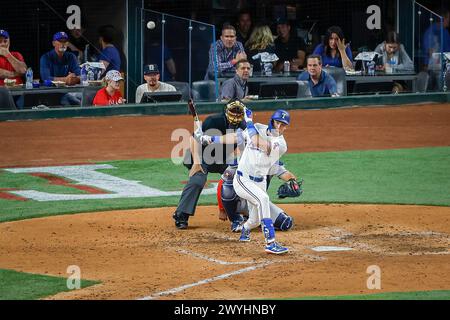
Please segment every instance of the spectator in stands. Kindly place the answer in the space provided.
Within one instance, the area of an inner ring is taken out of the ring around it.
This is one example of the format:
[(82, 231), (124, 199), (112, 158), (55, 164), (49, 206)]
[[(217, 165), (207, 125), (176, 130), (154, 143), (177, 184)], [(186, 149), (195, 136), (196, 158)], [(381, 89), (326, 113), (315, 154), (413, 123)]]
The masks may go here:
[(327, 31), (323, 43), (318, 45), (313, 52), (313, 53), (321, 56), (323, 65), (327, 67), (331, 66), (343, 68), (347, 70), (353, 69), (353, 64), (352, 62), (353, 58), (351, 49), (349, 44), (346, 44), (346, 41), (343, 32), (341, 28), (337, 26), (331, 26)]
[(18, 52), (13, 51), (11, 52), (9, 51), (10, 45), (10, 38), (9, 33), (5, 30), (0, 30), (0, 86), (4, 86), (4, 80), (8, 78), (9, 79), (15, 79), (17, 84), (23, 84), (23, 76), (26, 72), (27, 66), (22, 55)]
[[(54, 34), (52, 44), (54, 48), (40, 57), (40, 76), (42, 81), (48, 80), (55, 81), (61, 81), (68, 85), (74, 85), (80, 83), (80, 68), (77, 60), (74, 54), (67, 51), (68, 45), (68, 35), (64, 32), (58, 32)], [(81, 105), (82, 93), (67, 93), (62, 97), (61, 102), (62, 105)]]
[(111, 70), (106, 73), (104, 80), (106, 82), (107, 86), (99, 90), (95, 96), (93, 102), (93, 106), (109, 106), (126, 103), (122, 96), (120, 92), (120, 81), (124, 80), (120, 72), (116, 70)]
[(98, 60), (104, 64), (106, 68), (102, 75), (103, 77), (106, 73), (111, 70), (115, 70), (120, 71), (121, 63), (120, 53), (117, 48), (113, 45), (114, 37), (116, 32), (114, 27), (110, 25), (107, 25), (100, 27), (98, 31), (99, 35), (99, 40), (102, 50), (98, 56)]
[(288, 21), (284, 18), (279, 18), (276, 20), (277, 32), (278, 36), (275, 41), (275, 45), (276, 49), (275, 52), (279, 59), (276, 64), (275, 71), (283, 71), (284, 61), (290, 61), (290, 71), (298, 71), (302, 69), (305, 61), (306, 51), (305, 44), (303, 40), (298, 38), (295, 33), (291, 33), (291, 27)]
[(414, 71), (414, 65), (411, 59), (408, 55), (403, 45), (400, 41), (398, 34), (394, 31), (390, 31), (387, 35), (385, 41), (377, 46), (374, 51), (379, 53), (378, 63), (377, 68), (379, 70), (384, 70), (387, 63), (393, 58), (396, 63), (396, 70), (401, 71)]
[(261, 72), (261, 66), (260, 59), (254, 60), (253, 57), (255, 55), (262, 52), (275, 53), (275, 49), (274, 40), (272, 33), (270, 29), (267, 25), (258, 26), (252, 31), (249, 40), (245, 43), (248, 60), (253, 66), (253, 72)]
[[(171, 51), (168, 46), (164, 45), (164, 62), (165, 64), (164, 77), (163, 81), (176, 81), (176, 65), (172, 55)], [(161, 42), (157, 37), (153, 37), (152, 41), (150, 41), (149, 46), (147, 50), (145, 55), (146, 61), (156, 62), (156, 63), (160, 69), (162, 68), (161, 61), (162, 52), (161, 51)]]
[(136, 91), (136, 103), (140, 103), (142, 97), (145, 92), (165, 92), (176, 91), (175, 87), (167, 83), (159, 81), (160, 77), (160, 73), (157, 64), (151, 64), (144, 67), (144, 78), (146, 82), (138, 87)]
[[(440, 88), (441, 78), (441, 72), (442, 68), (440, 55), (434, 53), (445, 52), (450, 52), (450, 34), (448, 30), (450, 23), (450, 12), (448, 8), (441, 8), (436, 12), (443, 17), (442, 25), (440, 19), (435, 19), (436, 22), (430, 25), (424, 33), (422, 42), (423, 46), (423, 51), (425, 56), (423, 62), (422, 60), (423, 65), (421, 69), (428, 72), (430, 76), (428, 87), (428, 89), (435, 90)], [(443, 42), (441, 47), (441, 25), (443, 28)]]
[(69, 50), (73, 53), (74, 53), (78, 60), (79, 65), (85, 61), (83, 60), (88, 58), (89, 57), (84, 57), (84, 51), (88, 42), (84, 36), (83, 35), (85, 29), (80, 27), (79, 29), (75, 28), (71, 29), (69, 33), (68, 50)]
[(249, 77), (250, 69), (250, 64), (248, 60), (242, 59), (237, 62), (236, 67), (236, 75), (231, 79), (229, 79), (223, 83), (221, 93), (221, 99), (224, 103), (232, 99), (239, 99), (241, 100), (247, 97), (248, 92), (247, 81)]
[(216, 43), (215, 49), (212, 44), (209, 53), (209, 63), (206, 75), (205, 76), (205, 80), (214, 79), (214, 61), (216, 61), (216, 65), (218, 69), (218, 75), (223, 76), (227, 73), (234, 73), (236, 69), (235, 68), (237, 61), (247, 58), (243, 45), (236, 40), (236, 29), (231, 25), (225, 24), (222, 29), (222, 33), (220, 39)]
[(241, 10), (238, 17), (237, 25), (236, 32), (237, 30), (236, 36), (237, 34), (237, 41), (243, 43), (241, 44), (245, 44), (249, 39), (252, 31), (252, 21), (250, 13), (248, 10)]
[[(436, 22), (430, 25), (423, 35), (423, 49), (426, 55), (424, 63), (428, 69), (436, 69), (435, 66), (440, 65), (440, 57), (438, 56), (433, 57), (433, 53), (441, 52), (441, 47), (440, 43), (441, 37), (441, 23), (439, 18)], [(450, 52), (450, 34), (448, 30), (450, 23), (450, 12), (448, 8), (445, 8), (438, 10), (438, 14), (443, 17), (443, 39), (442, 52)]]
[(40, 75), (42, 80), (63, 81), (67, 85), (72, 85), (80, 83), (80, 68), (74, 54), (67, 51), (68, 45), (68, 35), (64, 32), (57, 32), (53, 37), (52, 45), (55, 48), (41, 56), (40, 61)]
[(323, 70), (322, 69), (322, 65), (321, 56), (313, 54), (307, 57), (307, 71), (305, 71), (298, 76), (297, 80), (302, 81), (308, 81), (311, 93), (313, 97), (328, 96), (338, 96), (337, 90), (337, 86), (336, 82), (333, 77)]

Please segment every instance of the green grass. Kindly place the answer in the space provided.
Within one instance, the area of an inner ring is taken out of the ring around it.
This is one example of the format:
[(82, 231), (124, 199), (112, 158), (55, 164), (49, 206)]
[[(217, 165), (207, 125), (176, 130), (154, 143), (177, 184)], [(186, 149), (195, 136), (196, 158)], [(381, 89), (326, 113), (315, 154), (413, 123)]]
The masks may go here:
[[(288, 169), (304, 179), (304, 194), (299, 198), (291, 198), (280, 200), (276, 199), (276, 191), (281, 182), (277, 179), (273, 180), (269, 191), (272, 201), (280, 203), (353, 203), (400, 204), (450, 206), (450, 147), (403, 149), (394, 150), (337, 152), (292, 154), (285, 155), (282, 159)], [(57, 202), (17, 201), (0, 199), (0, 222), (52, 215), (120, 209), (131, 209), (168, 206), (176, 206), (180, 196), (100, 200), (62, 201)], [(115, 161), (109, 162), (115, 169), (98, 170), (122, 178), (139, 181), (141, 184), (167, 191), (182, 190), (183, 186), (181, 182), (188, 179), (186, 168), (180, 165), (174, 165), (170, 159), (146, 159), (133, 161)], [(83, 193), (81, 191), (59, 186), (50, 186), (46, 180), (24, 174), (15, 174), (0, 170), (0, 188), (32, 189), (49, 192)], [(201, 196), (199, 204), (216, 204), (216, 195)], [(219, 174), (210, 174), (208, 180), (219, 180)]]
[(391, 292), (374, 294), (358, 295), (329, 296), (317, 297), (304, 297), (289, 299), (287, 300), (450, 300), (450, 291), (446, 290), (439, 291), (426, 291), (404, 292)]
[[(0, 300), (31, 300), (43, 298), (54, 295), (60, 292), (71, 291), (67, 287), (67, 279), (65, 278), (18, 272), (17, 271), (0, 269)], [(82, 280), (80, 282), (80, 287), (83, 288), (99, 283), (98, 281)]]

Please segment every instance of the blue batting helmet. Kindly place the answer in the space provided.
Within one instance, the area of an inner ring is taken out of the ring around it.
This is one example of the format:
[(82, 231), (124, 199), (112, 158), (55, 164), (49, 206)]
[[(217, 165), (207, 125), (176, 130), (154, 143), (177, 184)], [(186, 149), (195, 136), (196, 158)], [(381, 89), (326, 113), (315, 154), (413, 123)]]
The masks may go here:
[(270, 127), (267, 129), (272, 130), (273, 128), (273, 120), (275, 120), (283, 123), (287, 125), (291, 124), (290, 123), (290, 117), (289, 113), (285, 110), (281, 109), (277, 109), (273, 114), (270, 119), (268, 127)]

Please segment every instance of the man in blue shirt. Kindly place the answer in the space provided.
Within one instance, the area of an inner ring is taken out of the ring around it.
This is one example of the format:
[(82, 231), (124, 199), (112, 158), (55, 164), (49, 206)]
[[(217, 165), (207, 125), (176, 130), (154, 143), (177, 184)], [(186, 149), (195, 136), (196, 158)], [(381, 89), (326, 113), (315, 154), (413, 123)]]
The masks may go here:
[(114, 70), (120, 71), (121, 65), (121, 61), (120, 54), (117, 48), (113, 44), (115, 31), (114, 27), (107, 25), (109, 26), (103, 26), (99, 28), (99, 40), (102, 50), (99, 55), (98, 60), (104, 64), (106, 68), (104, 71), (102, 76), (106, 75), (107, 71)]
[(242, 43), (236, 40), (236, 31), (234, 27), (228, 24), (223, 27), (220, 39), (216, 42), (215, 47), (212, 44), (209, 53), (209, 63), (207, 72), (205, 76), (205, 80), (214, 79), (214, 61), (216, 61), (218, 72), (218, 76), (224, 76), (225, 73), (235, 73), (235, 66), (238, 60), (247, 59), (246, 53)]
[(43, 81), (47, 80), (56, 81), (62, 81), (66, 83), (66, 85), (72, 85), (80, 83), (80, 69), (76, 57), (73, 53), (66, 51), (68, 46), (68, 35), (64, 32), (57, 32), (53, 37), (52, 45), (55, 48), (41, 56), (40, 63), (40, 76)]
[[(55, 48), (41, 56), (40, 63), (40, 76), (42, 80), (61, 81), (68, 85), (74, 85), (80, 83), (80, 68), (76, 56), (71, 52), (66, 51), (68, 47), (68, 35), (64, 32), (57, 32), (53, 37), (52, 45)], [(82, 94), (80, 93), (67, 93), (62, 97), (61, 102), (62, 105), (80, 105)]]
[(332, 76), (322, 70), (321, 56), (317, 55), (311, 55), (307, 57), (307, 71), (303, 72), (298, 76), (297, 80), (302, 81), (308, 81), (311, 93), (313, 97), (328, 96), (338, 96), (337, 90), (337, 86), (336, 82)]
[[(434, 90), (440, 88), (442, 66), (441, 65), (441, 56), (436, 53), (444, 52), (450, 52), (450, 34), (448, 30), (450, 23), (450, 11), (447, 9), (442, 9), (437, 12), (443, 17), (442, 25), (439, 19), (426, 30), (423, 35), (423, 46), (424, 60), (422, 61), (424, 65), (422, 69), (428, 70), (430, 77), (428, 85), (428, 90)], [(441, 26), (443, 29), (443, 42), (441, 47)]]

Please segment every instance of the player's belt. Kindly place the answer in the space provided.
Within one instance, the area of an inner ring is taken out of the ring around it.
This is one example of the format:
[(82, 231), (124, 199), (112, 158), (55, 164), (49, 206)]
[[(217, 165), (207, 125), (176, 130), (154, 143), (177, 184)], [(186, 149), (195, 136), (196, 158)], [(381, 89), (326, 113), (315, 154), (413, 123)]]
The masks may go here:
[[(264, 178), (262, 177), (256, 177), (249, 175), (245, 175), (245, 177), (247, 177), (251, 180), (255, 181), (256, 182), (260, 182), (264, 181)], [(242, 172), (238, 170), (237, 173), (240, 176), (244, 176)]]

